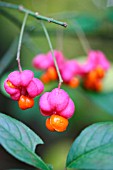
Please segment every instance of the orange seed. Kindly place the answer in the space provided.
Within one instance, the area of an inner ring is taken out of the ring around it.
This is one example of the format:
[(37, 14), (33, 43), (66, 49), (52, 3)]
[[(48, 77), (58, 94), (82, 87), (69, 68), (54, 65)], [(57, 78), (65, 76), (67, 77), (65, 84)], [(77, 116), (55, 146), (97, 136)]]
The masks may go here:
[(57, 115), (52, 115), (50, 118), (50, 123), (54, 129), (58, 132), (62, 132), (65, 131), (68, 125), (68, 119), (65, 118), (61, 116)]
[(50, 123), (50, 118), (47, 118), (46, 121), (46, 125), (47, 129), (51, 131), (55, 131), (55, 130)]
[(105, 72), (103, 68), (99, 67), (98, 68), (97, 66), (96, 71), (98, 78), (103, 78), (105, 76)]
[(58, 76), (57, 75), (56, 69), (53, 67), (49, 67), (47, 71), (47, 74), (51, 81), (52, 80), (56, 80)]
[(32, 108), (34, 105), (34, 100), (32, 98), (22, 95), (21, 96), (18, 102), (19, 107), (23, 110), (25, 110), (29, 108)]
[(7, 85), (12, 88), (16, 88), (8, 79), (7, 81)]
[(77, 77), (73, 77), (69, 82), (69, 86), (73, 88), (75, 88), (79, 86), (79, 79)]
[(50, 79), (47, 73), (44, 73), (40, 78), (43, 83), (49, 83), (50, 81)]

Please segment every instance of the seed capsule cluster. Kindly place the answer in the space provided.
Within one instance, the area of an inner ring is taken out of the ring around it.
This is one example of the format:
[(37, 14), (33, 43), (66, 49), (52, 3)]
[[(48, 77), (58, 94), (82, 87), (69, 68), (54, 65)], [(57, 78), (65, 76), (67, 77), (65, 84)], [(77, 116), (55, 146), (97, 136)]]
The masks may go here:
[(86, 75), (84, 78), (83, 83), (84, 87), (89, 90), (97, 91), (98, 92), (102, 91), (102, 79), (104, 78), (105, 72), (101, 67), (97, 67), (97, 68), (91, 71), (87, 74)]
[[(78, 72), (80, 71), (80, 67), (76, 60), (67, 60), (62, 53), (62, 52), (55, 50), (54, 51), (54, 55), (56, 59), (61, 75), (64, 82), (71, 87), (74, 88), (78, 87), (79, 83)], [(51, 52), (46, 53), (48, 54), (40, 54), (34, 57), (33, 61), (33, 65), (36, 69), (40, 69), (45, 71), (44, 72), (41, 77), (40, 77), (44, 84), (45, 83), (50, 83), (48, 82), (53, 81), (57, 79), (59, 79), (58, 78), (55, 66), (53, 61)], [(42, 62), (43, 61), (45, 62)]]
[[(50, 52), (45, 55), (46, 54), (41, 54), (37, 56), (33, 59), (33, 64), (36, 68), (45, 70), (45, 73), (41, 76), (41, 80), (38, 80), (40, 79), (34, 77), (34, 73), (33, 72), (29, 70), (19, 71), (14, 71), (8, 75), (8, 76), (4, 83), (4, 87), (6, 91), (11, 97), (14, 100), (18, 101), (18, 104), (21, 109), (24, 110), (31, 108), (34, 106), (34, 98), (42, 93), (44, 89), (44, 86), (42, 82), (47, 83), (54, 80), (58, 79), (57, 71), (56, 71), (53, 60), (51, 52)], [(109, 69), (110, 65), (109, 61), (106, 58), (104, 54), (100, 51), (92, 51), (94, 50), (89, 51), (87, 60), (85, 63), (81, 64), (79, 63), (75, 60), (66, 60), (61, 52), (60, 52), (56, 50), (54, 52), (57, 63), (62, 77), (65, 83), (69, 85), (70, 87), (75, 88), (80, 84), (79, 79), (81, 78), (83, 86), (88, 90), (91, 90), (99, 92), (102, 90), (102, 80), (104, 77), (107, 70)], [(75, 111), (75, 107), (74, 103), (67, 93), (62, 89), (59, 87), (54, 89), (50, 92), (46, 92), (40, 97), (39, 101), (39, 105), (40, 111), (43, 116), (47, 116), (46, 123), (45, 123), (48, 130), (53, 131), (62, 132), (66, 130), (68, 126), (68, 119), (70, 119), (73, 115)]]
[[(109, 69), (110, 65), (110, 64), (103, 52), (102, 52), (98, 50), (97, 51), (91, 50), (88, 53), (88, 55), (85, 62), (81, 64), (81, 63), (74, 59), (66, 59), (60, 51), (54, 50), (54, 54), (60, 71), (62, 78), (65, 84), (66, 84), (72, 88), (76, 88), (81, 84), (83, 85), (85, 89), (94, 91), (99, 92), (102, 90), (102, 80), (104, 77), (107, 70)], [(41, 77), (42, 82), (47, 83), (48, 83), (57, 79), (58, 79), (52, 58), (52, 56), (51, 52), (46, 53), (48, 54), (40, 54), (34, 57), (33, 62), (33, 64), (36, 69), (40, 69), (44, 71), (43, 75)], [(44, 60), (44, 62), (43, 63), (40, 61)]]
[[(75, 109), (74, 103), (67, 93), (63, 90), (59, 88), (55, 88), (50, 92), (46, 92), (40, 97), (39, 104), (40, 111), (43, 116), (49, 116), (46, 121), (46, 126), (48, 130), (53, 131), (62, 132), (66, 130), (68, 125), (68, 119), (72, 117), (74, 113)], [(34, 97), (35, 97), (41, 94), (44, 89), (44, 85), (43, 84), (39, 79), (35, 78), (33, 72), (29, 70), (25, 70), (21, 72), (18, 71), (14, 71), (7, 76), (9, 77), (5, 80), (4, 85), (4, 87), (7, 93), (10, 94), (11, 98), (14, 100), (18, 101), (18, 104), (21, 109), (24, 110), (31, 108), (34, 106)], [(52, 71), (50, 70), (48, 70), (48, 73)]]

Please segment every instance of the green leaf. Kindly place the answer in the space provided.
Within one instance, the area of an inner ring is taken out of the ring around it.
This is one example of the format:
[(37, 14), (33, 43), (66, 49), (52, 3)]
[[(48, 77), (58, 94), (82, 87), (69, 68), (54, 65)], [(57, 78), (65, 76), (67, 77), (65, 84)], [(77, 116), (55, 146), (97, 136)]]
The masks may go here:
[(30, 129), (25, 125), (22, 123), (12, 118), (1, 113), (0, 114), (0, 144), (12, 155), (16, 158), (35, 167), (39, 168), (43, 170), (50, 170), (50, 169), (43, 161), (39, 156), (35, 154), (35, 148), (37, 144), (43, 144), (43, 142), (39, 136), (38, 136)]
[(99, 19), (90, 15), (85, 15), (87, 14), (83, 15), (82, 15), (76, 18), (75, 21), (78, 21), (76, 22), (80, 25), (83, 30), (83, 31), (87, 32), (91, 32), (97, 30), (100, 25), (100, 21), (98, 20)]
[(96, 123), (90, 126), (84, 130), (74, 142), (68, 154), (66, 165), (69, 168), (86, 169), (90, 169), (100, 170), (100, 169), (104, 170), (108, 170), (113, 169), (113, 122), (104, 122), (100, 123)]
[(97, 31), (100, 25), (100, 20), (98, 18), (88, 15), (84, 14), (86, 15), (79, 15), (74, 18), (70, 19), (69, 20), (68, 22), (70, 23), (69, 28), (71, 30), (80, 31), (77, 29), (79, 29), (77, 25), (79, 25), (80, 28), (86, 33)]
[(92, 92), (81, 89), (80, 90), (82, 93), (83, 94), (91, 101), (96, 104), (104, 110), (110, 114), (112, 114), (113, 116), (113, 92), (105, 93), (100, 93)]
[(11, 62), (15, 56), (16, 55), (17, 47), (18, 38), (16, 37), (9, 48), (0, 61), (0, 74), (1, 76), (3, 72), (8, 66)]

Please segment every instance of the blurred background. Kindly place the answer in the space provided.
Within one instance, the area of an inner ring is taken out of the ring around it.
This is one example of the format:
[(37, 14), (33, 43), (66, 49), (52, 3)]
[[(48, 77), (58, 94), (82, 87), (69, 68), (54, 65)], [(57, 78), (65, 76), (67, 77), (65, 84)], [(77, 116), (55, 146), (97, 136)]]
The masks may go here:
[[(84, 128), (94, 123), (102, 121), (113, 121), (113, 87), (111, 88), (110, 84), (113, 84), (113, 81), (109, 80), (110, 83), (106, 84), (105, 91), (101, 94), (89, 94), (80, 88), (72, 89), (68, 86), (64, 85), (61, 87), (66, 90), (75, 103), (76, 109), (75, 115), (69, 120), (69, 126), (67, 131), (63, 133), (51, 132), (48, 131), (45, 126), (45, 119), (39, 112), (38, 104), (39, 96), (35, 100), (35, 106), (31, 109), (22, 112), (18, 107), (18, 103), (10, 99), (6, 94), (3, 88), (3, 83), (9, 72), (17, 69), (16, 55), (19, 35), (21, 26), (24, 16), (24, 14), (16, 10), (4, 8), (0, 7), (0, 112), (11, 116), (23, 122), (38, 134), (43, 139), (45, 144), (37, 147), (36, 152), (43, 158), (45, 162), (53, 165), (55, 170), (62, 170), (65, 166), (66, 156), (74, 140)], [(95, 50), (102, 50), (110, 61), (113, 62), (113, 7), (111, 6), (107, 7), (107, 0), (69, 0), (30, 0), (6, 0), (6, 2), (18, 4), (23, 6), (42, 15), (56, 19), (67, 23), (68, 24), (67, 28), (51, 23), (44, 22), (49, 33), (52, 43), (54, 49), (61, 50), (66, 58), (80, 58), (86, 55), (76, 28), (76, 21), (84, 33), (88, 41), (91, 48)], [(46, 53), (50, 50), (40, 22), (29, 15), (26, 25), (21, 52), (21, 61), (23, 69), (32, 69), (35, 73), (36, 78), (40, 76), (40, 72), (37, 72), (32, 66), (32, 60), (35, 55), (41, 53)], [(32, 167), (20, 162), (10, 155), (1, 147), (0, 150), (0, 169), (34, 169)], [(52, 82), (44, 86), (46, 91), (50, 91), (57, 86), (58, 82)], [(111, 72), (112, 76), (113, 72)]]

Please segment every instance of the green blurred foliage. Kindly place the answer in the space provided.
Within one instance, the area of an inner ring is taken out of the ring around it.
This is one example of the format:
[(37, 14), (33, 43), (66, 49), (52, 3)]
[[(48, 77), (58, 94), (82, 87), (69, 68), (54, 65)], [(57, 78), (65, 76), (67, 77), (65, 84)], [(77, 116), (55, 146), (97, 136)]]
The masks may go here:
[[(113, 42), (113, 15), (112, 8), (97, 8), (91, 0), (62, 0), (64, 1), (59, 0), (55, 1), (51, 0), (21, 0), (17, 1), (13, 0), (7, 0), (7, 2), (19, 4), (23, 5), (27, 8), (31, 10), (39, 12), (39, 14), (54, 18), (68, 23), (68, 27), (66, 28), (50, 23), (45, 22), (53, 45), (53, 49), (61, 50), (67, 58), (77, 58), (80, 56), (84, 56), (86, 55), (80, 42), (76, 34), (76, 30), (70, 23), (70, 21), (78, 20), (85, 32), (88, 40), (92, 49), (98, 49), (103, 51), (111, 62), (113, 60), (112, 56), (113, 50), (112, 46)], [(63, 133), (52, 133), (47, 130), (45, 126), (45, 118), (40, 114), (38, 106), (38, 102), (39, 96), (35, 100), (35, 104), (34, 108), (25, 111), (21, 111), (18, 107), (17, 102), (13, 101), (2, 93), (0, 95), (0, 111), (20, 120), (29, 126), (45, 141), (45, 145), (39, 147), (38, 150), (39, 154), (49, 163), (53, 163), (56, 168), (55, 170), (62, 169), (62, 165), (62, 160), (65, 161), (66, 154), (71, 146), (71, 142), (80, 132), (84, 128), (93, 123), (103, 121), (113, 120), (113, 116), (109, 114), (104, 110), (91, 101), (80, 89), (72, 89), (65, 85), (61, 86), (69, 93), (70, 97), (74, 100), (76, 108), (76, 112), (74, 116), (69, 120), (70, 122), (69, 127), (67, 131)], [(36, 54), (40, 52), (45, 53), (50, 50), (39, 21), (34, 18), (30, 16), (28, 18), (21, 51), (21, 61), (23, 68), (32, 69), (32, 59)], [(0, 8), (0, 60), (9, 48), (14, 40), (14, 39), (18, 37), (20, 32), (20, 28), (24, 15), (18, 11), (10, 9)], [(16, 55), (15, 57), (5, 70), (0, 79), (1, 80), (7, 71), (8, 72), (17, 69), (17, 64), (15, 59)], [(7, 153), (3, 152), (4, 155), (6, 155), (6, 159), (9, 163), (5, 168), (15, 168), (16, 165), (10, 164), (14, 161), (12, 157), (7, 159)], [(49, 91), (57, 86), (58, 82), (54, 82), (46, 85), (45, 87), (45, 91)], [(12, 22), (11, 17), (8, 18), (9, 14), (17, 19), (16, 23)], [(18, 165), (22, 168), (24, 165)], [(41, 74), (36, 74), (37, 77)], [(3, 167), (5, 164), (3, 161)], [(57, 165), (61, 165), (61, 168)], [(0, 165), (2, 162), (1, 158)], [(4, 13), (1, 9), (5, 11)]]

